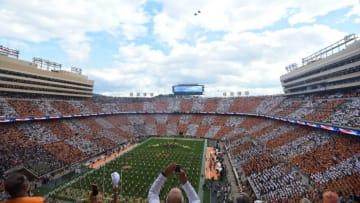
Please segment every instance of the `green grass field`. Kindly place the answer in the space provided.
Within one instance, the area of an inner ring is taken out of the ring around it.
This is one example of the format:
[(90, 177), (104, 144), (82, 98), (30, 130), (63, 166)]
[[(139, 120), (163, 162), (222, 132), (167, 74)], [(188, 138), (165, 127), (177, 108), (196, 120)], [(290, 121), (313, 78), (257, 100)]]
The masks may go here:
[[(74, 200), (79, 199), (88, 199), (89, 193), (91, 189), (90, 185), (95, 182), (98, 186), (99, 192), (107, 199), (111, 199), (113, 192), (110, 174), (115, 171), (121, 174), (121, 181), (122, 185), (119, 186), (119, 192), (122, 197), (130, 198), (146, 198), (149, 188), (160, 172), (164, 170), (169, 163), (174, 162), (180, 164), (183, 170), (187, 173), (188, 179), (196, 190), (198, 190), (200, 182), (204, 149), (205, 140), (195, 139), (154, 138), (150, 138), (142, 144), (128, 152), (97, 169), (91, 171), (71, 181), (64, 186), (50, 193), (50, 197), (54, 197), (60, 199)], [(173, 174), (166, 182), (161, 192), (160, 197), (162, 200), (170, 188), (180, 185), (178, 178)]]

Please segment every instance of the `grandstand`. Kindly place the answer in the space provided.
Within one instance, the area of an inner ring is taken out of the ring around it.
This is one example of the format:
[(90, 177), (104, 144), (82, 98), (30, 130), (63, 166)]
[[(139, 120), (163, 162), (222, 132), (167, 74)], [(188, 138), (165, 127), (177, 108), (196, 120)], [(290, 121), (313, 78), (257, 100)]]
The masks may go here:
[[(148, 138), (156, 136), (165, 137), (181, 137), (221, 141), (218, 149), (226, 153), (230, 164), (227, 170), (229, 177), (234, 173), (234, 179), (229, 178), (233, 193), (243, 191), (249, 193), (252, 199), (261, 199), (270, 202), (297, 200), (305, 196), (316, 202), (320, 201), (321, 193), (326, 190), (336, 191), (345, 199), (360, 195), (360, 94), (357, 83), (350, 82), (338, 88), (328, 88), (324, 91), (312, 88), (313, 83), (309, 83), (303, 73), (320, 68), (327, 64), (335, 64), (350, 53), (359, 53), (359, 42), (355, 41), (345, 49), (331, 56), (319, 59), (289, 73), (281, 78), (285, 82), (301, 81), (307, 92), (300, 89), (296, 93), (286, 89), (284, 95), (220, 98), (188, 97), (118, 98), (92, 95), (92, 81), (85, 80), (86, 76), (37, 69), (34, 64), (5, 56), (0, 56), (0, 68), (3, 78), (11, 78), (23, 81), (22, 87), (18, 86), (14, 89), (7, 88), (0, 98), (0, 151), (0, 178), (13, 171), (23, 171), (38, 185), (52, 183), (79, 172), (84, 173), (91, 169), (81, 167), (130, 145), (143, 143)], [(45, 86), (45, 82), (50, 84), (43, 95), (32, 88), (35, 82)], [(62, 194), (74, 196), (81, 193), (64, 190)], [(86, 93), (76, 93), (75, 88), (83, 88)], [(360, 71), (357, 67), (350, 75), (359, 75)], [(338, 81), (338, 74), (328, 76)], [(60, 82), (63, 89), (70, 88), (59, 93)], [(351, 66), (356, 67), (356, 61)], [(29, 87), (26, 91), (21, 88)], [(14, 81), (17, 85), (21, 81)]]
[(302, 94), (343, 89), (356, 88), (360, 87), (360, 42), (355, 34), (352, 34), (345, 37), (339, 41), (307, 57), (303, 58), (303, 67), (286, 69), (291, 71), (281, 77), (281, 82), (286, 95)]
[(4, 55), (0, 53), (0, 88), (1, 94), (7, 94), (5, 93), (16, 94), (14, 93), (32, 95), (37, 96), (42, 95), (78, 97), (91, 97), (93, 89), (93, 81), (89, 80), (85, 75), (81, 75), (81, 69), (76, 68), (72, 68), (73, 71), (66, 71), (61, 69), (61, 64), (34, 57), (33, 62), (24, 61)]

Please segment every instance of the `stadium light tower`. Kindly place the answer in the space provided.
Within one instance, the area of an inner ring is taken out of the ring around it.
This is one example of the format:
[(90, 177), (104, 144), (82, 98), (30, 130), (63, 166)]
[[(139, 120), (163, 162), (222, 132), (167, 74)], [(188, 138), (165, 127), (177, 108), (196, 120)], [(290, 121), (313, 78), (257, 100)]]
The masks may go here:
[(0, 45), (0, 55), (11, 56), (15, 57), (17, 60), (19, 57), (20, 52), (17, 50), (3, 46), (4, 45)]

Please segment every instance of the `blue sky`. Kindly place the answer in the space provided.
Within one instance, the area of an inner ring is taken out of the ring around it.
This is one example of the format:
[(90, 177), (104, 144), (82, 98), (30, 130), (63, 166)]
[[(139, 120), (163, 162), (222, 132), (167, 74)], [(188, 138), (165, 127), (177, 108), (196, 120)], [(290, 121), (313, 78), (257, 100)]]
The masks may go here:
[(144, 0), (96, 0), (92, 1), (80, 0), (75, 1), (65, 0), (38, 1), (34, 0), (0, 0), (0, 26), (7, 29), (0, 29), (0, 44), (12, 48), (20, 50), (20, 59), (32, 61), (32, 57), (40, 57), (63, 64), (64, 70), (74, 66), (82, 68), (85, 75), (95, 82), (94, 93), (116, 96), (129, 96), (130, 92), (162, 94), (170, 93), (173, 84), (195, 83), (205, 85), (205, 96), (222, 96), (224, 92), (242, 92), (249, 91), (251, 95), (277, 94), (282, 92), (279, 78), (285, 72), (285, 66), (295, 62), (300, 64), (302, 58), (339, 40), (350, 33), (360, 34), (360, 0), (320, 0), (316, 1), (282, 0), (275, 1), (257, 0), (250, 1), (234, 0), (185, 0), (179, 1), (157, 0), (150, 1)]

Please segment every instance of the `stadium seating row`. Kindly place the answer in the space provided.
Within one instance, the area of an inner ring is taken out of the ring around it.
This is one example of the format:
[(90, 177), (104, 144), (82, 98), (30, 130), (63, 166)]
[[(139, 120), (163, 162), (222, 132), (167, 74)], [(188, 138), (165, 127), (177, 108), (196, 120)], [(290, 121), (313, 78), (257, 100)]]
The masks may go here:
[(326, 94), (321, 96), (315, 95), (296, 97), (273, 96), (224, 98), (223, 99), (217, 98), (149, 98), (148, 99), (124, 98), (118, 99), (95, 96), (92, 100), (67, 100), (49, 99), (45, 100), (41, 99), (11, 98), (1, 98), (1, 102), (0, 115), (7, 117), (24, 117), (33, 116), (56, 115), (60, 114), (64, 115), (103, 112), (152, 112), (156, 111), (175, 112), (231, 112), (254, 113), (291, 118), (296, 119), (333, 124), (345, 127), (360, 128), (360, 98), (357, 92), (352, 92), (345, 94)]
[(360, 138), (356, 136), (347, 135), (302, 127), (280, 123), (269, 125), (267, 124), (274, 121), (260, 120), (257, 118), (247, 118), (241, 125), (245, 132), (240, 136), (236, 136), (228, 137), (226, 143), (232, 159), (232, 162), (241, 176), (249, 181), (252, 188), (249, 188), (253, 195), (259, 198), (272, 202), (287, 202), (295, 200), (299, 200), (303, 197), (307, 197), (318, 202), (323, 191), (330, 190), (337, 192), (346, 199), (355, 194), (360, 194), (359, 186), (359, 181), (350, 181), (358, 178), (360, 173)]

